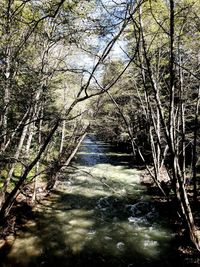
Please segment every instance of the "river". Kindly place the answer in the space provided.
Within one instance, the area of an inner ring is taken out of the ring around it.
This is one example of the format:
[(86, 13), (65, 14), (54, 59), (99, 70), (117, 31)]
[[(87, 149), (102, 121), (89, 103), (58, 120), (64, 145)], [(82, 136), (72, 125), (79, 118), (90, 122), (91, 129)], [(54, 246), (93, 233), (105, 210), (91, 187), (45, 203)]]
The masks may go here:
[(33, 218), (28, 220), (25, 218), (21, 218), (21, 224), (16, 232), (16, 237), (7, 248), (1, 256), (1, 266), (6, 267), (49, 266), (88, 267), (92, 266), (121, 267), (179, 266), (173, 252), (172, 246), (174, 235), (168, 226), (167, 220), (161, 217), (155, 206), (150, 202), (150, 198), (146, 192), (146, 188), (140, 185), (140, 171), (130, 166), (132, 158), (131, 154), (117, 151), (111, 145), (98, 141), (94, 141), (93, 138), (87, 137), (80, 149), (71, 167), (63, 172), (56, 188), (52, 194), (36, 206)]

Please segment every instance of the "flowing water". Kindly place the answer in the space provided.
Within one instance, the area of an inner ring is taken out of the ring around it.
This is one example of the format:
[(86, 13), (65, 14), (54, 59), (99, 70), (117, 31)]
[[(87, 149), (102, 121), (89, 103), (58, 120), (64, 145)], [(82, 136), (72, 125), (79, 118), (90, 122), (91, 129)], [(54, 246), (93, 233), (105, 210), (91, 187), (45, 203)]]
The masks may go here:
[(144, 187), (139, 184), (140, 171), (129, 166), (132, 159), (130, 154), (115, 152), (109, 144), (95, 141), (91, 138), (87, 137), (70, 169), (63, 173), (53, 194), (36, 206), (34, 219), (22, 219), (22, 224), (17, 231), (17, 238), (11, 241), (1, 257), (1, 266), (10, 266), (14, 267), (21, 266), (67, 266), (71, 267), (98, 266), (120, 267), (179, 266), (173, 260), (173, 253), (170, 247), (173, 240), (173, 234), (167, 227), (167, 223), (161, 217), (153, 204), (151, 204)]

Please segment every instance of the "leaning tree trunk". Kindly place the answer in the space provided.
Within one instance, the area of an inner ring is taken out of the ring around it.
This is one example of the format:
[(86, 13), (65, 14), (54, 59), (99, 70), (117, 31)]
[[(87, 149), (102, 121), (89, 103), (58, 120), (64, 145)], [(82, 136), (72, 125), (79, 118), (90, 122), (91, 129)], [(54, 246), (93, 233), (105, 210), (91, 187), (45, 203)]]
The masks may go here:
[(8, 215), (9, 212), (15, 200), (16, 194), (17, 196), (18, 191), (23, 184), (27, 177), (30, 172), (40, 159), (43, 153), (50, 142), (54, 134), (58, 128), (60, 124), (60, 120), (59, 119), (55, 122), (54, 126), (49, 133), (40, 149), (38, 153), (31, 163), (26, 167), (22, 175), (12, 191), (10, 192), (2, 206), (0, 212), (0, 217), (1, 219)]
[[(47, 191), (51, 191), (54, 187), (56, 183), (58, 176), (58, 174), (62, 169), (67, 168), (71, 161), (74, 157), (78, 150), (85, 137), (87, 134), (87, 130), (89, 126), (88, 125), (84, 132), (80, 137), (78, 140), (78, 142), (71, 148), (70, 153), (66, 150), (68, 149), (63, 149), (62, 153), (59, 156), (59, 161), (56, 162), (56, 163), (51, 170), (49, 174), (49, 179), (46, 188)], [(67, 154), (67, 158), (66, 156)]]

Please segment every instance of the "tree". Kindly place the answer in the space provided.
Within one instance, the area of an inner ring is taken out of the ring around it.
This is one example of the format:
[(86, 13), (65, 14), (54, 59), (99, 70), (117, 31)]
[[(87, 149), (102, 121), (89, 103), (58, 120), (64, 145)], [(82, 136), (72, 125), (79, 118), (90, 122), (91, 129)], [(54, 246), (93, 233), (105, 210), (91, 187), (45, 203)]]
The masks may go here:
[[(63, 20), (63, 14), (68, 15), (73, 15), (79, 3), (75, 2), (71, 5), (63, 5), (64, 1), (60, 1), (54, 8), (52, 6), (46, 11), (47, 15), (41, 16), (30, 32), (23, 44), (26, 44), (21, 55), (26, 54), (32, 47), (34, 61), (29, 62), (27, 70), (31, 69), (36, 79), (33, 84), (30, 101), (31, 103), (31, 108), (22, 127), (21, 138), (23, 135), (23, 142), (19, 141), (20, 146), (16, 146), (15, 158), (13, 159), (18, 161), (20, 150), (21, 150), (26, 136), (26, 150), (28, 157), (23, 165), (22, 172), (15, 184), (11, 189), (7, 197), (4, 197), (12, 176), (13, 166), (5, 181), (5, 185), (3, 188), (3, 199), (0, 213), (2, 218), (8, 214), (14, 202), (19, 190), (24, 184), (33, 169), (39, 162), (52, 145), (52, 141), (56, 141), (52, 151), (52, 156), (56, 155), (57, 159), (52, 162), (57, 164), (52, 164), (56, 174), (52, 177), (56, 177), (57, 172), (62, 165), (63, 161), (68, 162), (74, 155), (79, 144), (79, 139), (72, 135), (73, 145), (64, 144), (61, 151), (55, 136), (59, 136), (58, 132), (61, 128), (62, 120), (69, 121), (71, 116), (77, 117), (75, 110), (78, 104), (97, 96), (105, 93), (112, 87), (123, 73), (124, 69), (116, 79), (111, 81), (108, 85), (102, 88), (98, 84), (96, 76), (103, 63), (104, 63), (113, 47), (127, 26), (130, 20), (128, 13), (117, 27), (115, 33), (110, 38), (99, 55), (96, 55), (97, 60), (92, 70), (74, 69), (67, 66), (65, 60), (71, 41), (66, 38), (74, 36), (70, 30), (66, 26)], [(68, 102), (58, 108), (54, 96), (55, 92), (63, 88), (66, 84), (66, 79), (65, 75), (69, 72), (73, 72), (77, 75), (79, 83), (71, 95)], [(40, 47), (40, 44), (31, 42), (30, 46), (27, 45), (27, 41), (38, 41), (42, 35), (46, 36), (44, 46)], [(27, 71), (26, 75), (18, 76), (16, 80), (19, 85), (22, 80), (22, 76), (25, 82), (29, 76), (30, 71)], [(35, 127), (38, 128), (40, 138), (39, 145), (36, 138)], [(41, 32), (37, 32), (35, 27), (41, 25)], [(89, 74), (87, 80), (83, 76), (86, 71)], [(44, 121), (48, 114), (48, 124), (44, 125)], [(39, 54), (41, 61), (36, 60)], [(35, 67), (39, 64), (39, 71)], [(131, 6), (127, 5), (127, 11)], [(32, 144), (33, 148), (31, 152), (30, 148)], [(64, 153), (68, 149), (69, 154)], [(33, 81), (31, 76), (30, 82)], [(78, 78), (81, 77), (81, 82)], [(24, 87), (24, 82), (21, 86)], [(52, 178), (53, 182), (56, 179)], [(84, 136), (85, 129), (82, 136)], [(51, 50), (52, 56), (50, 55)]]
[[(181, 213), (192, 240), (199, 251), (199, 231), (195, 225), (190, 202), (191, 200), (187, 191), (186, 179), (190, 172), (194, 172), (194, 188), (193, 195), (197, 195), (196, 167), (197, 159), (196, 141), (198, 140), (197, 112), (199, 103), (199, 91), (198, 83), (199, 79), (197, 75), (199, 70), (197, 62), (198, 54), (196, 48), (199, 44), (198, 40), (199, 32), (195, 17), (196, 11), (200, 8), (194, 1), (186, 1), (176, 2), (172, 0), (168, 2), (158, 1), (152, 1), (144, 2), (138, 1), (139, 9), (132, 17), (132, 22), (129, 26), (129, 30), (125, 34), (127, 42), (127, 48), (122, 48), (125, 54), (124, 64), (127, 57), (130, 59), (135, 51), (135, 45), (138, 39), (140, 40), (136, 59), (135, 56), (130, 66), (129, 71), (132, 75), (128, 83), (128, 87), (133, 89), (132, 94), (137, 95), (132, 102), (127, 97), (126, 108), (124, 110), (124, 104), (120, 102), (120, 98), (125, 90), (130, 98), (130, 92), (127, 88), (127, 78), (131, 75), (123, 76), (121, 84), (117, 84), (120, 88), (115, 96), (110, 95), (110, 98), (117, 108), (119, 114), (123, 119), (126, 130), (129, 134), (129, 139), (134, 140), (136, 149), (141, 152), (140, 148), (141, 146), (144, 153), (150, 150), (154, 173), (152, 177), (157, 185), (161, 187), (162, 183), (161, 176), (161, 171), (165, 168), (171, 181), (172, 186), (177, 203), (177, 211)], [(131, 121), (141, 121), (141, 114), (143, 122), (143, 129), (141, 123), (139, 128), (134, 131), (131, 127)], [(127, 112), (131, 108), (133, 112), (138, 105), (140, 110), (140, 114)], [(193, 171), (190, 167), (192, 160), (188, 155), (193, 153)], [(143, 137), (146, 143), (140, 138), (139, 132), (144, 132)], [(195, 26), (195, 37), (193, 40), (190, 35), (194, 30)], [(123, 129), (118, 126), (118, 137)], [(188, 51), (189, 46), (194, 46), (194, 50)], [(195, 52), (195, 57), (190, 56)], [(197, 66), (194, 70), (192, 66)], [(117, 115), (117, 111), (113, 111)]]

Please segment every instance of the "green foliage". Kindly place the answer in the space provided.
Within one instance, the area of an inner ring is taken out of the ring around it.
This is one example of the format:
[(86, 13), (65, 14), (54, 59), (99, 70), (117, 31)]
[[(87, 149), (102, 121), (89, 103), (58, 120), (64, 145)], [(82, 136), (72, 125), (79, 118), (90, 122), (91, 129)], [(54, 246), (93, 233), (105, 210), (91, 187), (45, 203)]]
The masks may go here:
[[(11, 177), (11, 187), (13, 187), (15, 182), (21, 177), (24, 168), (23, 164), (28, 165), (35, 157), (57, 118), (65, 118), (65, 113), (75, 99), (82, 82), (83, 74), (75, 71), (70, 71), (72, 65), (78, 67), (68, 59), (69, 48), (75, 55), (77, 50), (74, 45), (84, 39), (84, 35), (89, 23), (87, 16), (94, 8), (94, 1), (66, 1), (60, 6), (61, 1), (24, 1), (16, 0), (12, 1), (0, 1), (0, 15), (1, 19), (0, 30), (0, 84), (2, 89), (0, 92), (0, 100), (1, 122), (2, 123), (4, 115), (6, 89), (9, 91), (8, 98), (8, 106), (6, 116), (6, 141), (10, 143), (2, 155), (3, 158), (11, 158), (16, 157), (23, 162), (14, 164), (14, 171)], [(81, 126), (88, 123), (88, 118), (80, 119), (78, 115), (91, 107), (88, 101), (85, 104), (74, 109), (66, 120), (70, 120), (66, 124), (64, 144), (70, 143), (77, 123)], [(62, 127), (59, 127), (57, 132), (51, 141), (41, 160), (39, 171), (47, 167), (59, 154), (62, 131)], [(12, 164), (6, 162), (1, 165), (1, 184), (7, 179), (8, 173), (4, 170), (9, 170)], [(3, 123), (0, 127), (0, 145), (2, 145), (4, 137), (2, 134), (4, 129)], [(26, 131), (22, 146), (19, 152), (17, 152), (24, 131)], [(27, 180), (29, 180), (37, 173), (34, 168), (29, 174)], [(6, 79), (7, 71), (9, 76)], [(78, 59), (74, 56), (73, 60)], [(66, 87), (66, 93), (63, 92)]]

